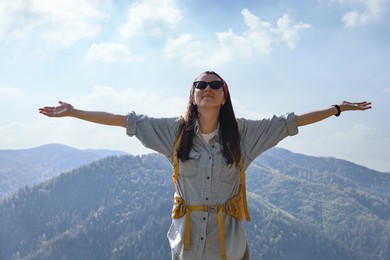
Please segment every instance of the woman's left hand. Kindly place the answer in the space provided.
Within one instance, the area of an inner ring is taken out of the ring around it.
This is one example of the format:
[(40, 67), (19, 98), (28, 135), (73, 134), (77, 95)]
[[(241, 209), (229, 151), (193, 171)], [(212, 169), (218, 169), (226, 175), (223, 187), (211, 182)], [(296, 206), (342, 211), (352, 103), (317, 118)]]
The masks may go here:
[(339, 105), (341, 110), (341, 111), (358, 110), (362, 110), (362, 111), (373, 108), (372, 107), (371, 104), (371, 102), (364, 101), (362, 102), (352, 102), (344, 101)]

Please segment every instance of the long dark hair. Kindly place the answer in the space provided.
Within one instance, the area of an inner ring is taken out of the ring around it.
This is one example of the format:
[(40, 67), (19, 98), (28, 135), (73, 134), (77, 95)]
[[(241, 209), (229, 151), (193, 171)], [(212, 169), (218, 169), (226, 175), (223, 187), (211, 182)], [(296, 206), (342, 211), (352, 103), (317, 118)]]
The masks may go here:
[[(227, 164), (232, 164), (235, 162), (237, 166), (240, 161), (241, 157), (240, 134), (239, 134), (237, 121), (234, 112), (230, 96), (226, 83), (215, 71), (206, 71), (205, 74), (211, 74), (217, 76), (225, 85), (223, 89), (226, 99), (224, 105), (221, 106), (219, 116), (219, 138), (222, 145), (222, 153)], [(186, 112), (182, 118), (179, 130), (183, 133), (177, 153), (178, 158), (183, 162), (189, 159), (188, 156), (193, 146), (193, 142), (195, 134), (195, 126), (199, 116), (197, 105), (194, 104), (194, 95), (195, 89), (193, 84), (192, 86)]]

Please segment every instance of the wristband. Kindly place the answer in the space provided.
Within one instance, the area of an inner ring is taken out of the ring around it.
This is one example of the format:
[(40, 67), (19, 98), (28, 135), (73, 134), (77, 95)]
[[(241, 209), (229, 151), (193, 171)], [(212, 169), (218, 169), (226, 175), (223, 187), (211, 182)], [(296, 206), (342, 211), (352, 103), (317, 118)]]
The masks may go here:
[(337, 113), (334, 115), (337, 117), (339, 117), (341, 113), (341, 109), (340, 106), (336, 104), (337, 105), (332, 105), (337, 109)]

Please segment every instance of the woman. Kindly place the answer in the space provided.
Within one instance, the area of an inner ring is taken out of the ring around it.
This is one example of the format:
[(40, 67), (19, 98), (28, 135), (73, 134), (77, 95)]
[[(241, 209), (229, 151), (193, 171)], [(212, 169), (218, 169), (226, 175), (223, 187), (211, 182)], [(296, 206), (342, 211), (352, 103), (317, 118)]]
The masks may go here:
[(78, 110), (69, 104), (60, 101), (58, 107), (42, 107), (39, 112), (50, 117), (63, 117), (68, 116), (101, 124), (126, 127), (128, 136), (136, 136), (145, 146), (165, 155), (171, 163), (177, 162), (174, 167), (174, 182), (176, 190), (172, 215), (173, 219), (168, 235), (172, 253), (172, 259), (249, 259), (247, 241), (242, 221), (244, 212), (248, 220), (245, 196), (245, 186), (241, 187), (244, 181), (242, 173), (256, 157), (286, 137), (298, 133), (298, 127), (314, 123), (334, 115), (339, 116), (341, 112), (352, 110), (365, 110), (371, 108), (371, 102), (350, 103), (346, 102), (306, 114), (298, 115), (291, 113), (284, 116), (261, 120), (236, 119), (234, 113), (227, 84), (216, 72), (206, 71), (196, 78), (191, 89), (187, 110), (183, 117), (175, 118), (151, 118), (133, 113), (126, 115), (116, 115), (108, 113)]

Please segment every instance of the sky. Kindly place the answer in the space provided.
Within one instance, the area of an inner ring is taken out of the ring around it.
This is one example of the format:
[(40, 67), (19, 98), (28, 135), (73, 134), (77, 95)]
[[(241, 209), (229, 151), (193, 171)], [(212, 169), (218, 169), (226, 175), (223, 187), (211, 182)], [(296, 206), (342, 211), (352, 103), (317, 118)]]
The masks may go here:
[(342, 101), (372, 101), (372, 110), (348, 112), (299, 129), (299, 134), (285, 139), (277, 145), (297, 153), (315, 156), (336, 157), (379, 171), (390, 171), (390, 0), (251, 1), (247, 0), (143, 0), (139, 1), (81, 0), (0, 0), (0, 149), (26, 149), (50, 143), (59, 143), (82, 149), (93, 148), (119, 150), (136, 155), (153, 152), (143, 147), (136, 138), (127, 136), (124, 128), (99, 125), (72, 118), (48, 118), (38, 113), (38, 107), (56, 105), (61, 99), (79, 109), (105, 111), (124, 115), (132, 111), (154, 117), (180, 116), (185, 110), (192, 81), (203, 71), (215, 70), (228, 82), (236, 116), (241, 118), (260, 119), (292, 112), (299, 114), (329, 107)]

